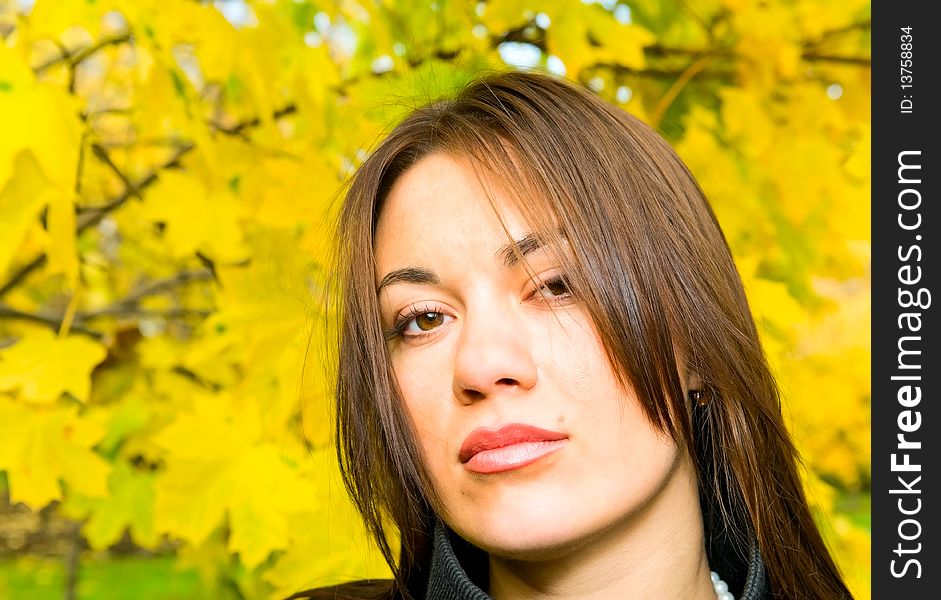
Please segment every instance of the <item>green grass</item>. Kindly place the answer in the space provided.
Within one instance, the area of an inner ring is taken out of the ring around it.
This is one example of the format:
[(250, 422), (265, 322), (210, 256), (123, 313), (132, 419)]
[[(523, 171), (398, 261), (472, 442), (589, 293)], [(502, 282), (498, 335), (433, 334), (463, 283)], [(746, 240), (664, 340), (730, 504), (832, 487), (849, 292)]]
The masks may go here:
[(867, 491), (864, 493), (842, 495), (837, 500), (835, 508), (848, 516), (855, 525), (871, 531), (871, 493)]
[[(106, 560), (86, 559), (82, 561), (77, 588), (77, 599), (82, 600), (187, 600), (204, 597), (198, 575), (193, 571), (178, 571), (175, 565), (175, 557), (161, 557), (110, 558)], [(59, 600), (63, 599), (66, 573), (64, 562), (32, 558), (20, 558), (0, 561), (0, 598), (12, 600), (26, 599), (33, 600)]]

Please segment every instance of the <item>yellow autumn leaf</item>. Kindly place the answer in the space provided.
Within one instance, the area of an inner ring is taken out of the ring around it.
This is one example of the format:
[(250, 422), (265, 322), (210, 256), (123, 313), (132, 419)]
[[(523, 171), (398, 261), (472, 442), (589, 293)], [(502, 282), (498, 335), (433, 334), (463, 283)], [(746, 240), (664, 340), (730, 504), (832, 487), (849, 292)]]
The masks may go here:
[(758, 277), (743, 277), (750, 306), (757, 320), (765, 320), (782, 331), (788, 331), (792, 327), (806, 319), (805, 309), (795, 299), (789, 292), (785, 283), (773, 281)]
[(165, 336), (156, 336), (143, 339), (138, 345), (137, 349), (141, 365), (147, 368), (168, 370), (180, 363), (180, 352), (186, 347), (171, 337)]
[(55, 194), (55, 190), (49, 184), (32, 152), (28, 150), (21, 150), (12, 162), (13, 177), (0, 187), (0, 254), (0, 275), (5, 274), (28, 230), (45, 204)]
[(36, 329), (11, 346), (0, 351), (0, 390), (16, 394), (20, 399), (38, 403), (52, 403), (59, 399), (62, 393), (66, 393), (83, 402), (87, 400), (91, 384), (91, 374), (96, 365), (103, 361), (107, 354), (105, 346), (84, 336), (70, 335), (60, 339), (46, 329)]
[(518, 2), (514, 0), (493, 0), (486, 3), (483, 12), (482, 22), (486, 25), (489, 30), (495, 34), (501, 34), (512, 28), (517, 27), (533, 17), (534, 11), (523, 6)]
[[(203, 394), (192, 399), (192, 410), (179, 413), (171, 424), (155, 437), (154, 442), (167, 453), (182, 461), (227, 461), (242, 448), (258, 441), (258, 430), (251, 414), (239, 413), (233, 410), (237, 401), (228, 394)], [(248, 411), (253, 411), (254, 407), (248, 407)]]
[(273, 551), (287, 548), (293, 523), (293, 515), (306, 509), (314, 499), (313, 481), (302, 476), (296, 464), (288, 461), (273, 444), (263, 444), (249, 449), (231, 466), (230, 479), (233, 483), (231, 499), (238, 499), (229, 508), (230, 528), (229, 547), (231, 551), (239, 554), (242, 563), (249, 568), (255, 567)]
[(593, 62), (610, 62), (634, 69), (641, 70), (646, 66), (644, 48), (653, 44), (657, 41), (656, 36), (644, 27), (636, 24), (619, 23), (611, 14), (588, 7), (585, 11), (586, 15), (591, 17), (588, 23), (590, 36), (601, 46), (594, 49), (596, 56)]
[(299, 158), (282, 158), (266, 160), (250, 171), (240, 187), (244, 191), (246, 203), (252, 210), (252, 222), (278, 229), (295, 229), (308, 223), (320, 223), (327, 217), (325, 208), (329, 203), (340, 181), (335, 171), (325, 164), (321, 156), (308, 154)]
[(23, 73), (22, 61), (9, 50), (0, 45), (0, 66), (5, 70), (0, 73), (0, 125), (3, 131), (3, 140), (0, 144), (0, 186), (4, 185), (13, 172), (13, 158), (24, 148), (33, 152), (45, 177), (64, 193), (73, 193), (78, 162), (81, 128), (77, 101), (62, 90), (48, 84), (37, 83), (28, 75)]
[(754, 92), (736, 88), (726, 88), (720, 94), (722, 100), (721, 117), (727, 133), (733, 141), (740, 145), (750, 158), (756, 158), (762, 155), (767, 150), (774, 140), (775, 128), (761, 97)]
[(871, 3), (867, 0), (798, 0), (795, 4), (795, 13), (799, 20), (802, 32), (811, 39), (817, 39), (826, 31), (838, 29), (845, 24), (847, 15), (857, 14)]
[(204, 542), (213, 530), (222, 525), (231, 497), (232, 482), (228, 477), (232, 474), (223, 462), (203, 460), (174, 460), (162, 473), (155, 485), (155, 528), (160, 533), (165, 533), (195, 546)]
[[(836, 198), (846, 189), (841, 177), (840, 163), (843, 156), (832, 145), (815, 136), (777, 136), (774, 146), (767, 151), (766, 160), (772, 174), (775, 187), (779, 195), (781, 212), (795, 225), (802, 225), (808, 216), (822, 210), (835, 202)], [(840, 218), (846, 218), (845, 212)]]
[[(330, 446), (312, 452), (306, 468), (307, 478), (314, 485), (314, 496), (309, 499), (306, 510), (294, 516), (288, 535), (290, 552), (282, 554), (272, 568), (266, 572), (264, 578), (276, 587), (272, 598), (282, 598), (299, 590), (357, 579), (390, 578), (389, 569), (366, 531), (357, 512), (347, 497)], [(318, 556), (316, 561), (309, 560), (311, 556)]]
[(869, 566), (872, 558), (871, 537), (868, 529), (853, 523), (843, 515), (837, 515), (833, 520), (833, 529), (839, 538), (829, 542), (841, 556), (845, 556), (846, 560), (841, 563), (841, 569), (844, 573), (850, 590), (856, 600), (871, 600), (871, 579)]
[(71, 194), (65, 194), (60, 190), (50, 196), (48, 216), (49, 243), (47, 253), (50, 272), (65, 274), (67, 286), (73, 290), (77, 286), (79, 271), (79, 259), (76, 244), (76, 224), (75, 205)]
[(199, 251), (223, 262), (236, 262), (244, 259), (247, 255), (239, 222), (239, 208), (226, 191), (210, 191), (201, 179), (183, 172), (167, 172), (160, 175), (158, 182), (146, 193), (143, 213), (145, 217), (166, 227), (164, 236), (170, 252), (175, 257), (189, 256)]
[(244, 407), (250, 412), (234, 415), (227, 411), (226, 403), (235, 399), (220, 396), (200, 398), (194, 411), (180, 415), (173, 424), (157, 437), (157, 442), (172, 460), (166, 472), (156, 484), (157, 528), (199, 545), (228, 516), (230, 529), (229, 548), (240, 555), (243, 563), (251, 567), (258, 565), (271, 551), (286, 548), (291, 514), (303, 510), (313, 495), (310, 482), (301, 477), (297, 464), (275, 445), (259, 440), (258, 415), (250, 414), (260, 405), (255, 402)]
[(175, 37), (174, 43), (184, 42), (194, 45), (194, 50), (199, 60), (200, 70), (207, 81), (223, 82), (232, 70), (240, 47), (235, 29), (216, 8), (210, 5), (174, 0), (177, 4), (173, 5), (173, 11), (159, 10), (155, 13), (155, 27), (162, 31)]
[(0, 45), (0, 127), (3, 131), (3, 141), (0, 145), (0, 215), (0, 273), (5, 272), (29, 223), (45, 204), (49, 204), (50, 244), (48, 254), (51, 271), (65, 273), (69, 287), (74, 287), (78, 273), (78, 260), (75, 244), (74, 203), (74, 183), (77, 170), (80, 138), (80, 127), (76, 102), (54, 86), (37, 83), (20, 58), (10, 49)]
[(580, 3), (560, 2), (547, 5), (543, 9), (550, 18), (551, 23), (547, 31), (547, 53), (561, 57), (565, 63), (567, 76), (577, 78), (582, 69), (592, 64), (601, 63), (617, 64), (634, 69), (642, 69), (646, 64), (643, 48), (655, 42), (656, 37), (646, 29), (636, 24), (621, 23), (609, 12), (599, 6)]
[(871, 162), (871, 128), (865, 125), (859, 126), (859, 139), (853, 143), (852, 151), (844, 164), (846, 171), (851, 175), (861, 181), (867, 181), (870, 176)]
[[(178, 71), (170, 69), (155, 61), (166, 58), (153, 54), (155, 63), (149, 68), (140, 67), (139, 81), (134, 90), (134, 101), (132, 105), (132, 120), (136, 132), (144, 138), (178, 137), (184, 138), (193, 130), (192, 120), (188, 112), (188, 97)], [(154, 118), (154, 114), (160, 114), (159, 118)]]
[(37, 509), (61, 497), (60, 481), (64, 481), (69, 487), (87, 496), (104, 497), (107, 492), (106, 482), (109, 469), (108, 464), (92, 450), (104, 433), (104, 429), (94, 422), (81, 418), (76, 407), (47, 407), (37, 408), (0, 397), (0, 468), (7, 472), (10, 498), (13, 503), (22, 502)]
[(96, 37), (100, 34), (103, 15), (115, 8), (118, 3), (114, 0), (98, 0), (94, 2), (64, 3), (58, 0), (36, 0), (31, 12), (30, 27), (30, 33), (33, 38), (43, 38), (60, 39), (66, 31), (72, 28), (80, 28)]
[(23, 138), (21, 129), (17, 126), (17, 135), (13, 129), (16, 121), (22, 117), (20, 113), (25, 111), (24, 103), (20, 101), (20, 95), (33, 89), (35, 80), (33, 73), (21, 55), (5, 44), (0, 44), (0, 124), (3, 128), (4, 134), (0, 148), (0, 190), (15, 171), (13, 160), (28, 142)]
[(129, 532), (135, 543), (145, 547), (152, 547), (160, 541), (153, 524), (153, 484), (156, 474), (132, 469), (126, 462), (119, 461), (108, 476), (108, 495), (103, 498), (98, 498), (75, 495), (69, 498), (63, 506), (64, 513), (77, 520), (85, 520), (82, 532), (91, 547), (96, 550), (104, 550), (120, 540), (125, 531)]
[(302, 95), (306, 100), (308, 107), (320, 107), (326, 104), (330, 99), (330, 90), (341, 83), (337, 67), (330, 59), (328, 48), (323, 46), (312, 48), (304, 46), (300, 51), (299, 63), (297, 71), (298, 78), (297, 85)]
[(557, 10), (549, 14), (552, 23), (547, 33), (547, 40), (546, 44), (548, 53), (563, 58), (566, 69), (566, 75), (575, 80), (584, 68), (593, 62), (593, 53), (587, 36), (589, 31), (586, 21), (581, 13), (583, 8), (595, 9), (594, 5), (589, 7), (568, 3), (561, 3), (556, 5)]
[(250, 430), (250, 421), (230, 409), (233, 399), (227, 395), (202, 395), (194, 399), (191, 410), (178, 412), (171, 424), (154, 437), (154, 442), (162, 451), (167, 467), (155, 484), (155, 526), (157, 530), (185, 540), (194, 545), (201, 545), (213, 530), (222, 523), (232, 502), (239, 502), (232, 495), (233, 484), (231, 468), (246, 449), (258, 441), (257, 435)]

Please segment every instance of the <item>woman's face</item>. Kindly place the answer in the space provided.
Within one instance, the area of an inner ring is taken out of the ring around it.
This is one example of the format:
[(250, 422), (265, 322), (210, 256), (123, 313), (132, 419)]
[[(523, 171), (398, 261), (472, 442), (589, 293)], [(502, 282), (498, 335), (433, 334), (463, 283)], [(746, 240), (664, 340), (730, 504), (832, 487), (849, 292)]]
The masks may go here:
[(498, 186), (490, 190), (511, 237), (518, 242), (533, 275), (514, 256), (505, 233), (472, 169), (438, 152), (421, 160), (397, 179), (382, 210), (376, 231), (377, 286), (390, 357), (405, 406), (414, 424), (424, 461), (444, 506), (437, 507), (446, 523), (464, 538), (495, 555), (513, 558), (550, 557), (585, 544), (642, 529), (646, 520), (666, 517), (682, 503), (697, 501), (696, 483), (688, 454), (647, 420), (632, 390), (620, 387), (588, 313), (565, 286), (565, 276), (550, 250), (541, 244)]

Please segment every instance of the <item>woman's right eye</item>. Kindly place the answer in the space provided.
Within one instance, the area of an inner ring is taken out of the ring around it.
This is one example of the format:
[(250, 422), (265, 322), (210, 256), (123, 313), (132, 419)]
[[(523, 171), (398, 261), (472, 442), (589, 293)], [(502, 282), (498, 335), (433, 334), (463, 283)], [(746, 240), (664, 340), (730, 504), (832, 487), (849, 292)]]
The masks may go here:
[(565, 280), (561, 278), (555, 278), (544, 283), (538, 290), (546, 299), (555, 299), (567, 296), (571, 293)]
[(568, 302), (573, 299), (573, 294), (570, 286), (567, 280), (564, 276), (557, 276), (545, 280), (533, 291), (531, 295), (542, 301), (555, 304)]

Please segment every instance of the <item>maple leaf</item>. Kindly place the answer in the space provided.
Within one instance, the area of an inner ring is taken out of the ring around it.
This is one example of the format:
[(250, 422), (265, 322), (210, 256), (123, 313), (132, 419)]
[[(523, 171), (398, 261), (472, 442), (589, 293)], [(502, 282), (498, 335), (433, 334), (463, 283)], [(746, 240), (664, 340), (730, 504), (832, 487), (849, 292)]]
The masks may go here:
[(286, 548), (291, 514), (305, 509), (313, 494), (310, 481), (301, 476), (297, 463), (284, 455), (284, 448), (262, 440), (257, 417), (257, 404), (247, 405), (248, 414), (234, 415), (226, 409), (232, 398), (207, 396), (197, 401), (192, 412), (181, 414), (156, 440), (171, 460), (169, 468), (156, 485), (157, 528), (197, 545), (202, 544), (213, 530), (228, 519), (230, 529), (229, 548), (240, 555), (244, 564), (254, 567), (275, 550)]
[(145, 547), (153, 547), (159, 540), (154, 527), (153, 500), (153, 484), (156, 474), (134, 470), (123, 460), (115, 464), (108, 477), (108, 495), (102, 499), (75, 494), (71, 495), (63, 506), (63, 513), (78, 520), (88, 519), (81, 530), (92, 549), (103, 550), (120, 540), (125, 531), (129, 531), (134, 542)]
[(37, 329), (12, 346), (0, 351), (0, 391), (17, 392), (20, 398), (33, 402), (50, 403), (58, 400), (62, 393), (68, 393), (80, 401), (86, 401), (91, 387), (91, 371), (106, 357), (107, 351), (101, 344), (84, 336), (70, 335), (60, 339), (46, 329)]
[(190, 256), (201, 250), (213, 258), (229, 262), (237, 262), (243, 260), (247, 254), (239, 221), (239, 208), (226, 192), (210, 192), (205, 183), (194, 175), (181, 172), (169, 172), (163, 174), (146, 196), (144, 214), (147, 218), (166, 226), (165, 238), (169, 252), (176, 257)]
[(9, 477), (9, 494), (12, 502), (22, 502), (37, 509), (61, 497), (60, 481), (65, 482), (70, 488), (88, 496), (104, 497), (107, 492), (106, 481), (110, 466), (92, 449), (103, 436), (103, 428), (94, 422), (82, 419), (76, 407), (43, 407), (40, 411), (24, 404), (10, 401), (0, 396), (0, 462), (0, 470), (6, 470)]

